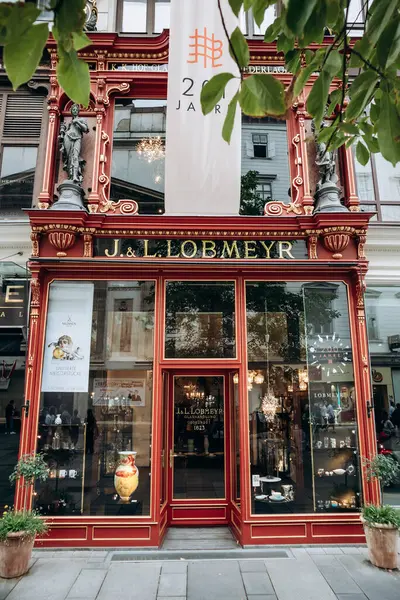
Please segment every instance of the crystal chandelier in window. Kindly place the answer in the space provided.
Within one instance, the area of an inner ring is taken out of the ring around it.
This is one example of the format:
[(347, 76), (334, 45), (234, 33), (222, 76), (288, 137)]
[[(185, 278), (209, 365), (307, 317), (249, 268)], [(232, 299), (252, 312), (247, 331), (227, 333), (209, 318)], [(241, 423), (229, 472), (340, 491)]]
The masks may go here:
[(261, 399), (261, 410), (265, 416), (268, 422), (273, 422), (275, 418), (276, 413), (279, 406), (279, 399), (275, 397), (272, 393), (268, 392), (268, 393), (264, 395)]
[(152, 137), (144, 138), (138, 143), (137, 149), (138, 155), (149, 163), (165, 158), (165, 153), (164, 140), (159, 136), (156, 137)]

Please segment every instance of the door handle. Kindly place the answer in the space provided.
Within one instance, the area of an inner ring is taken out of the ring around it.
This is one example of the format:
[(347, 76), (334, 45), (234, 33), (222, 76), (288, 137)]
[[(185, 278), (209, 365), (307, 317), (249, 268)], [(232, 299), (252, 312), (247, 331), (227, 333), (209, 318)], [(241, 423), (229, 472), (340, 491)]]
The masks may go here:
[(171, 449), (169, 454), (169, 458), (170, 468), (174, 467), (173, 466), (173, 459), (176, 455), (172, 449)]

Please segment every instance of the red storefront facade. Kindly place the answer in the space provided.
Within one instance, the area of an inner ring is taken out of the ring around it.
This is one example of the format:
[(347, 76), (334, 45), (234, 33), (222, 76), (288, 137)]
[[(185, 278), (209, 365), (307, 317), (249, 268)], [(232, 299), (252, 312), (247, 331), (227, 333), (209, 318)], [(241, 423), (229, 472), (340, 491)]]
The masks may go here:
[[(57, 141), (61, 119), (69, 116), (71, 105), (52, 75), (46, 167), (37, 209), (29, 211), (32, 233), (30, 334), (27, 365), (26, 398), (30, 400), (29, 415), (23, 419), (21, 454), (40, 449), (55, 462), (49, 465), (54, 494), (39, 488), (33, 501), (51, 522), (50, 534), (39, 542), (45, 546), (159, 546), (169, 526), (228, 525), (240, 544), (362, 543), (364, 539), (359, 513), (361, 502), (375, 501), (380, 491), (363, 476), (362, 458), (375, 454), (374, 424), (370, 409), (371, 395), (364, 299), (364, 277), (368, 266), (364, 251), (369, 215), (359, 211), (351, 150), (343, 150), (338, 161), (347, 212), (314, 214), (312, 157), (307, 139), (310, 124), (303, 94), (292, 108), (286, 124), (291, 184), (291, 202), (268, 202), (265, 217), (180, 217), (141, 214), (135, 199), (110, 200), (111, 162), (115, 99), (128, 98), (167, 98), (168, 34), (155, 38), (121, 38), (113, 34), (93, 34), (93, 44), (83, 56), (90, 62), (92, 87), (90, 107), (80, 113), (89, 123), (90, 134), (85, 142), (87, 211), (52, 210), (53, 194), (61, 172), (57, 160)], [(94, 287), (96, 312), (92, 315), (91, 379), (86, 395), (46, 396), (43, 374), (53, 284), (73, 293), (89, 283)], [(141, 483), (128, 502), (122, 502), (113, 486), (116, 453), (136, 449)], [(286, 83), (290, 79), (274, 46), (250, 41), (251, 67), (271, 70)], [(59, 413), (76, 411), (76, 436), (69, 420), (67, 442), (62, 430), (57, 443), (45, 410), (59, 402)], [(129, 380), (138, 400), (122, 405), (120, 392), (110, 392)], [(17, 504), (22, 504), (23, 488), (17, 489)], [(91, 417), (79, 420), (86, 408)], [(100, 399), (101, 380), (106, 391)], [(89, 431), (94, 416), (94, 434)]]

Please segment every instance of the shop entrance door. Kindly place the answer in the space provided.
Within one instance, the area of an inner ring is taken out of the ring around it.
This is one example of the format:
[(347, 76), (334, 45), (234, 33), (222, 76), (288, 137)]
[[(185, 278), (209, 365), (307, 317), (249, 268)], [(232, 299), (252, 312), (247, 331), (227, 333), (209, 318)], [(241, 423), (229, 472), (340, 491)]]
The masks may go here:
[(227, 452), (229, 445), (229, 411), (227, 377), (222, 373), (198, 373), (192, 374), (171, 374), (170, 380), (168, 436), (168, 450), (169, 462), (167, 490), (168, 502), (168, 520), (170, 525), (221, 524), (227, 523), (228, 507), (229, 472), (230, 458)]

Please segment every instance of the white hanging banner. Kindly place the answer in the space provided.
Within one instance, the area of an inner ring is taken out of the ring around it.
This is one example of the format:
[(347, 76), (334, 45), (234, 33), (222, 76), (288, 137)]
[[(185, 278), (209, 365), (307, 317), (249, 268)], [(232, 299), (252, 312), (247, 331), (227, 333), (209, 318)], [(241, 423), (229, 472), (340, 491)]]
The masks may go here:
[(91, 339), (94, 283), (81, 284), (73, 282), (54, 282), (50, 287), (42, 381), (42, 392), (88, 392)]
[[(239, 211), (241, 164), (241, 113), (238, 107), (230, 146), (222, 138), (222, 129), (229, 102), (238, 89), (238, 79), (228, 82), (225, 95), (211, 114), (204, 116), (201, 109), (200, 96), (202, 86), (215, 75), (225, 72), (239, 75), (239, 71), (229, 52), (229, 43), (224, 31), (217, 0), (172, 0), (170, 32), (166, 148), (165, 199), (166, 214), (225, 215), (237, 215)], [(238, 25), (238, 20), (234, 15), (227, 0), (221, 0), (221, 6), (229, 35)]]

